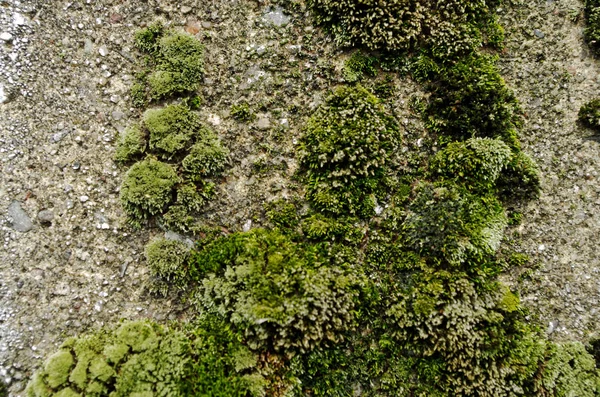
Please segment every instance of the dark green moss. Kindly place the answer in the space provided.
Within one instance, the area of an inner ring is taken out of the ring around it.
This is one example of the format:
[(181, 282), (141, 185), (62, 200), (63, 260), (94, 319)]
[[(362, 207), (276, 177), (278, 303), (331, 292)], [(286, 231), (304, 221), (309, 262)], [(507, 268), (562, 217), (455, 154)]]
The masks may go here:
[(464, 142), (455, 142), (450, 144), (436, 155), (432, 160), (430, 166), (433, 174), (445, 180), (451, 180), (464, 186), (467, 190), (484, 194), (495, 190), (497, 180), (513, 156), (511, 149), (501, 140), (486, 138), (472, 138)]
[(495, 58), (490, 56), (477, 55), (464, 58), (452, 66), (433, 70), (428, 77), (432, 81), (429, 85), (431, 92), (431, 98), (425, 114), (428, 128), (442, 135), (448, 135), (456, 140), (466, 140), (472, 137), (485, 137), (501, 139), (513, 149), (519, 149), (516, 131), (522, 124), (520, 107), (513, 92), (509, 90), (499, 73), (495, 65)]
[(522, 151), (517, 151), (498, 180), (498, 191), (501, 198), (506, 201), (517, 200), (524, 200), (537, 199), (541, 192), (541, 174), (538, 166), (532, 158)]
[(252, 111), (248, 103), (246, 102), (240, 102), (242, 103), (232, 105), (230, 111), (231, 116), (235, 119), (241, 122), (251, 122), (256, 119), (256, 115)]
[(300, 219), (296, 205), (293, 203), (283, 199), (281, 199), (265, 204), (266, 216), (270, 223), (276, 228), (282, 231), (287, 231), (294, 232), (299, 225)]
[(596, 0), (585, 0), (585, 13), (586, 21), (587, 25), (584, 32), (585, 36), (587, 42), (593, 50), (597, 53), (599, 52), (600, 44), (600, 1)]
[(447, 58), (474, 51), (488, 38), (495, 43), (499, 39), (497, 25), (493, 11), (500, 4), (498, 0), (465, 2), (458, 0), (446, 1), (442, 3), (413, 0), (398, 2), (394, 1), (366, 2), (355, 0), (310, 0), (308, 4), (315, 11), (318, 22), (326, 26), (333, 34), (339, 44), (365, 46), (370, 48), (394, 51), (406, 51), (423, 47), (430, 49), (439, 58)]
[(378, 61), (377, 58), (366, 55), (359, 51), (352, 54), (352, 56), (345, 61), (343, 72), (343, 76), (346, 82), (353, 83), (361, 81), (365, 77), (374, 77), (377, 72), (376, 65)]
[(300, 164), (307, 178), (307, 197), (317, 210), (339, 215), (345, 213), (367, 217), (373, 214), (377, 197), (385, 182), (389, 165), (393, 160), (401, 139), (398, 126), (394, 118), (388, 115), (378, 99), (361, 86), (341, 87), (328, 97), (325, 102), (308, 121), (301, 139), (300, 152)]
[[(578, 116), (581, 123), (585, 126), (596, 131), (600, 131), (600, 99), (595, 99), (585, 104), (580, 108)], [(600, 6), (599, 8), (599, 15), (600, 13)]]

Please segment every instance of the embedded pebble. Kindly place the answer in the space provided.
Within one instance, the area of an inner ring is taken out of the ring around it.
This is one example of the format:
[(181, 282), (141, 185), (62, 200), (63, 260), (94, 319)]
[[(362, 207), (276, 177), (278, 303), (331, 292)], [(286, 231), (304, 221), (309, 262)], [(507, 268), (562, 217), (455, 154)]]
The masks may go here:
[(30, 218), (27, 214), (22, 208), (20, 202), (14, 201), (8, 206), (8, 216), (12, 219), (11, 226), (14, 230), (25, 233), (29, 231), (33, 228), (33, 224)]

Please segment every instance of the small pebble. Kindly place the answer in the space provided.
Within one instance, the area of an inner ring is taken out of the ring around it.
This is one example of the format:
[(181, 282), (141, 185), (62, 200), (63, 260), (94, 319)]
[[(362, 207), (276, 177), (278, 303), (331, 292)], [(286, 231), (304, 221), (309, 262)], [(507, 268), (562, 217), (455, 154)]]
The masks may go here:
[(89, 198), (87, 195), (84, 195), (80, 196), (79, 200), (82, 202), (86, 202), (90, 199)]

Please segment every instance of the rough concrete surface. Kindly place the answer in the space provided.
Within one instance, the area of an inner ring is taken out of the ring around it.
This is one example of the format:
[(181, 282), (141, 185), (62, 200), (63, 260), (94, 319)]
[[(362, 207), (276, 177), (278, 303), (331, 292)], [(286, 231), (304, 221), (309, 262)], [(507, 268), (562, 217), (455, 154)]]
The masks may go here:
[[(139, 117), (139, 111), (130, 107), (128, 93), (137, 66), (132, 41), (134, 31), (157, 18), (197, 36), (206, 46), (206, 74), (202, 90), (202, 119), (216, 131), (231, 152), (231, 167), (217, 183), (217, 196), (203, 215), (204, 221), (237, 231), (261, 225), (264, 203), (279, 197), (293, 197), (302, 193), (292, 177), (296, 168), (295, 149), (302, 121), (319, 104), (328, 89), (342, 81), (341, 67), (345, 56), (323, 32), (311, 25), (311, 17), (301, 6), (286, 10), (269, 2), (245, 0), (180, 1), (102, 0), (0, 0), (0, 223), (0, 377), (10, 384), (11, 395), (19, 396), (34, 368), (67, 337), (125, 318), (153, 318), (159, 321), (185, 317), (187, 313), (174, 300), (153, 298), (143, 291), (146, 273), (142, 250), (151, 235), (166, 232), (155, 225), (136, 232), (125, 224), (119, 202), (119, 187), (125, 171), (112, 161), (116, 135)], [(600, 309), (599, 255), (594, 245), (600, 232), (600, 144), (591, 132), (575, 124), (579, 106), (599, 94), (600, 66), (583, 44), (582, 2), (538, 0), (505, 6), (500, 13), (507, 35), (507, 48), (498, 63), (508, 83), (516, 92), (527, 116), (521, 135), (524, 149), (538, 161), (544, 174), (542, 198), (523, 209), (524, 223), (510, 231), (512, 244), (530, 254), (539, 268), (528, 277), (505, 276), (521, 290), (523, 301), (556, 339), (584, 339), (599, 331)], [(413, 153), (406, 166), (416, 166), (420, 153), (431, 149), (419, 119), (408, 109), (409, 98), (420, 90), (412, 81), (396, 79), (397, 92), (392, 107), (405, 129), (404, 153)], [(244, 100), (258, 117), (250, 124), (238, 123), (229, 116), (230, 106)]]

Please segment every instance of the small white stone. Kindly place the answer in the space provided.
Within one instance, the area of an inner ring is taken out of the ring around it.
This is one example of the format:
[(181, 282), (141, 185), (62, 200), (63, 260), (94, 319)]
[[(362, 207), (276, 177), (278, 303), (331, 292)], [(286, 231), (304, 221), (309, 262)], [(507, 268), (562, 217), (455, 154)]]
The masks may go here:
[(540, 252), (545, 250), (546, 248), (544, 244), (540, 244), (542, 245), (539, 245), (538, 249)]
[(25, 24), (25, 19), (22, 14), (16, 13), (13, 16), (13, 21), (14, 25), (20, 26)]
[(81, 202), (87, 202), (89, 199), (90, 198), (86, 195), (81, 195), (83, 196), (79, 196), (81, 197), (79, 198)]
[(2, 40), (6, 42), (11, 41), (13, 37), (9, 32), (2, 32), (4, 33), (0, 33), (0, 40)]
[(210, 114), (208, 117), (208, 122), (215, 126), (219, 126), (221, 123), (221, 119), (218, 115), (214, 114)]
[(251, 229), (252, 225), (252, 219), (251, 221), (250, 219), (246, 221), (243, 226), (243, 230), (244, 232), (248, 232)]
[(104, 56), (108, 55), (108, 50), (106, 46), (101, 46), (99, 49), (99, 54), (104, 57)]
[(8, 97), (6, 93), (5, 92), (4, 86), (1, 83), (0, 86), (0, 104), (4, 103), (8, 101)]
[(101, 226), (102, 229), (105, 230), (109, 229), (110, 227), (108, 223), (102, 223)]

